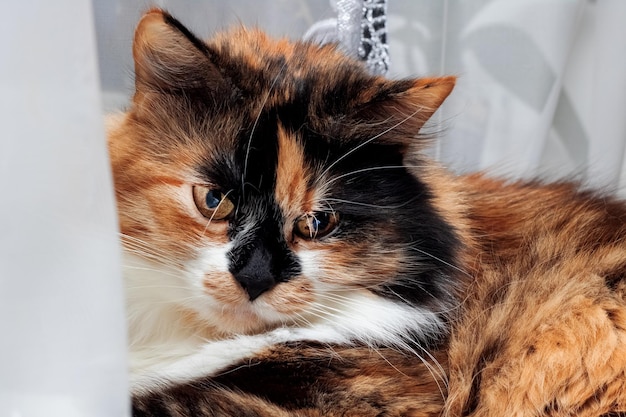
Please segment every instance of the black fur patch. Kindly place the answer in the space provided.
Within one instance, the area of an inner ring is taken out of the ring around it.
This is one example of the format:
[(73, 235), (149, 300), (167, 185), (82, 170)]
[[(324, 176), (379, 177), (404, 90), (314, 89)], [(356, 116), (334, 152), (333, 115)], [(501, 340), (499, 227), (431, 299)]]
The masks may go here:
[(443, 296), (442, 287), (447, 287), (448, 283), (456, 273), (454, 266), (460, 243), (453, 228), (445, 222), (432, 206), (432, 194), (426, 185), (406, 170), (403, 164), (404, 153), (400, 145), (372, 143), (360, 146), (368, 139), (364, 138), (347, 142), (328, 141), (318, 134), (303, 129), (306, 153), (312, 166), (330, 167), (331, 176), (344, 178), (333, 182), (328, 198), (334, 209), (341, 213), (342, 221), (349, 224), (342, 228), (338, 237), (348, 240), (382, 242), (384, 247), (401, 251), (407, 267), (396, 275), (382, 278), (383, 283), (373, 290), (379, 295), (416, 305), (424, 305)]
[(240, 183), (234, 187), (236, 196), (236, 212), (230, 226), (229, 234), (235, 245), (229, 253), (230, 271), (249, 294), (252, 300), (278, 283), (286, 281), (300, 273), (300, 266), (295, 255), (290, 251), (284, 237), (282, 215), (274, 196), (274, 192), (278, 152), (277, 134), (278, 128), (276, 112), (270, 110), (262, 114), (251, 125), (250, 129), (242, 132), (237, 141), (238, 147), (235, 153), (235, 160), (238, 166), (235, 171), (240, 173)]

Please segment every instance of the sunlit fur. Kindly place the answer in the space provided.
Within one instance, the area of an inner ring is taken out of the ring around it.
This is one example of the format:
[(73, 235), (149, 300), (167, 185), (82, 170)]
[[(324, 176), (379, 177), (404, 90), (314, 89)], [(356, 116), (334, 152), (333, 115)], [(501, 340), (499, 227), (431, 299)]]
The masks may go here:
[(468, 215), (474, 219), (476, 237), (480, 238), (480, 256), (469, 265), (478, 278), (467, 289), (463, 311), (452, 333), (449, 352), (449, 397), (446, 406), (447, 415), (493, 416), (498, 415), (601, 416), (626, 411), (626, 204), (609, 196), (581, 191), (573, 184), (563, 183), (546, 184), (502, 181), (474, 175), (459, 179), (466, 185), (466, 197), (471, 209)]
[[(392, 81), (368, 75), (360, 64), (342, 55), (335, 47), (271, 39), (258, 30), (238, 28), (202, 42), (167, 13), (152, 9), (139, 23), (133, 48), (136, 91), (128, 111), (108, 119), (109, 142), (124, 251), (133, 411), (136, 416), (205, 416), (228, 415), (289, 416), (409, 416), (598, 415), (626, 410), (626, 283), (626, 206), (612, 198), (578, 190), (575, 185), (513, 182), (489, 179), (482, 175), (454, 176), (422, 154), (428, 140), (419, 131), (453, 88), (454, 77)], [(235, 205), (232, 214), (221, 220), (203, 216), (192, 196), (194, 185), (219, 190)], [(304, 235), (295, 228), (302, 217), (329, 212), (339, 220), (327, 236)]]

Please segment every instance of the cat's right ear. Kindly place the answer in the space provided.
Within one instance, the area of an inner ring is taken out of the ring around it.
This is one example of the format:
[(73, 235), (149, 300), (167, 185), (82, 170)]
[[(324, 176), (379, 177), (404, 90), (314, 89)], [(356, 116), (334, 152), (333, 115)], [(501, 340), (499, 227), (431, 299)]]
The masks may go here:
[(217, 68), (210, 60), (210, 54), (206, 44), (196, 37), (178, 21), (166, 12), (159, 9), (153, 9), (144, 14), (136, 29), (133, 46), (133, 54), (135, 66), (135, 85), (137, 94), (153, 91), (159, 91), (179, 93), (191, 90), (202, 91), (227, 92), (229, 85)]

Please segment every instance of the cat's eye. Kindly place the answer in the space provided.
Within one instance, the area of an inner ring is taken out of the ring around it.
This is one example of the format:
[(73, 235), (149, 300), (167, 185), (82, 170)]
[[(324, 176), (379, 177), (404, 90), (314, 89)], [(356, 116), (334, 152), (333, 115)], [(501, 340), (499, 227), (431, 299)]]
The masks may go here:
[(327, 236), (337, 229), (339, 222), (339, 214), (335, 212), (316, 212), (306, 214), (299, 218), (296, 222), (294, 230), (295, 233), (302, 238), (309, 240), (318, 239)]
[(219, 190), (200, 185), (195, 185), (193, 188), (193, 196), (195, 205), (202, 215), (212, 220), (223, 220), (228, 218), (234, 210), (234, 205), (228, 197)]

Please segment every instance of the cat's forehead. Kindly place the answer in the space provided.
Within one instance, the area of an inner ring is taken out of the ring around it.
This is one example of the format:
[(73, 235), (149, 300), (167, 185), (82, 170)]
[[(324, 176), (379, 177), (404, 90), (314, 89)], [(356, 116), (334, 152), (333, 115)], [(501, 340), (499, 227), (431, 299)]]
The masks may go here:
[[(236, 86), (249, 93), (267, 94), (258, 98), (265, 101), (265, 106), (279, 105), (304, 96), (311, 100), (329, 100), (333, 94), (335, 100), (340, 99), (338, 88), (350, 89), (360, 84), (362, 89), (372, 82), (373, 78), (368, 76), (363, 66), (358, 62), (348, 58), (332, 44), (321, 46), (313, 43), (271, 38), (261, 31), (255, 29), (238, 28), (219, 34), (207, 41), (209, 48), (216, 52), (217, 64)], [(344, 91), (343, 97), (351, 96)]]

